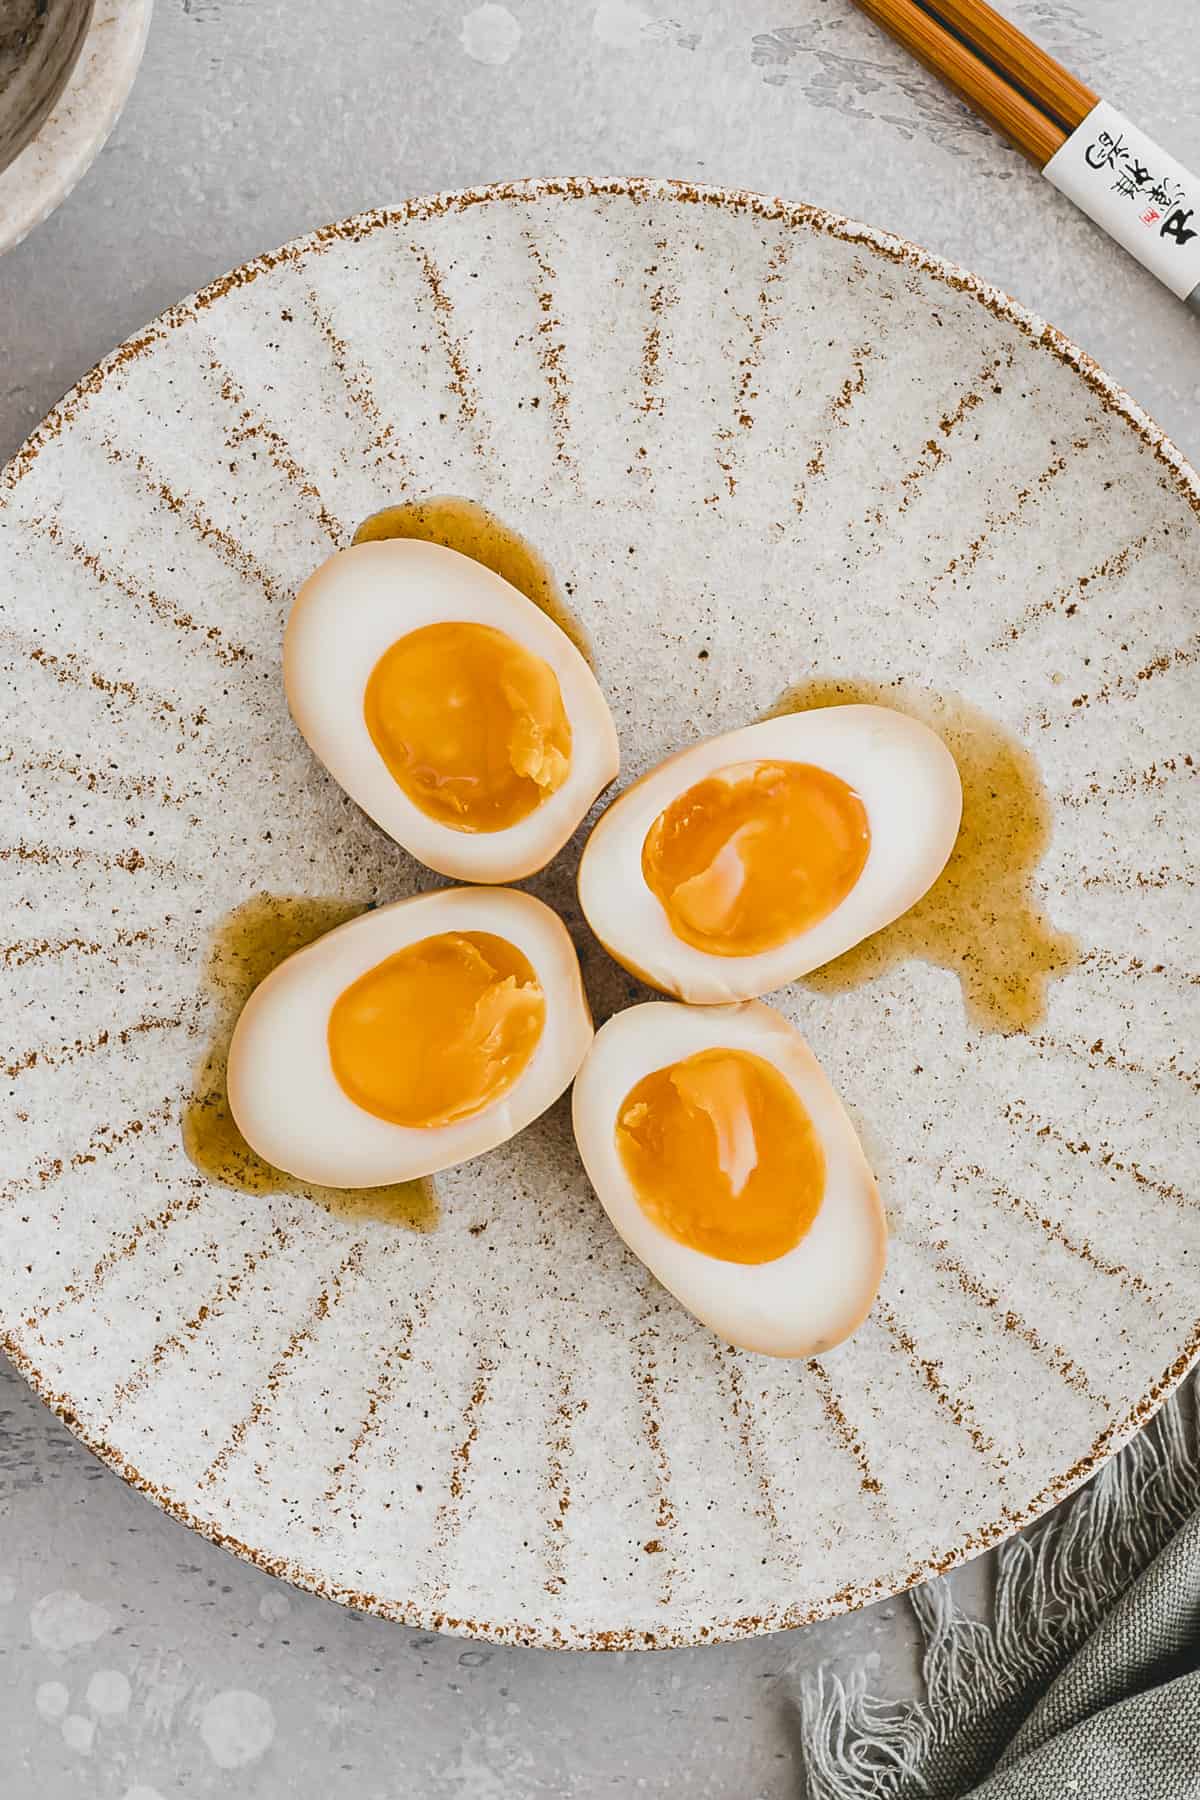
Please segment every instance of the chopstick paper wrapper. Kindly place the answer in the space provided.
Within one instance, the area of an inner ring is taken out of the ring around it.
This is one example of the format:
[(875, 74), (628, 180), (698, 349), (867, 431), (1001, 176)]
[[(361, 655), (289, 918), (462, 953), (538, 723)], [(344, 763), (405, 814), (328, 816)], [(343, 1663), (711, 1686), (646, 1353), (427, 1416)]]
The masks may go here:
[(1045, 165), (1042, 171), (1052, 184), (1191, 307), (1200, 313), (1200, 181), (1107, 102), (1101, 99)]

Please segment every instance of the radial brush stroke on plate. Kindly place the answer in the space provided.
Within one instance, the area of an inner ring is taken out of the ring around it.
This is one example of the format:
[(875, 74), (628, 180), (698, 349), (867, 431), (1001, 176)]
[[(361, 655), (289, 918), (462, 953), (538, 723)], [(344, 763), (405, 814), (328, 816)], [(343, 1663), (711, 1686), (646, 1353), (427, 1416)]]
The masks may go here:
[(226, 1308), (237, 1300), (243, 1287), (267, 1261), (290, 1247), (293, 1236), (280, 1225), (272, 1225), (242, 1257), (236, 1266), (221, 1276), (205, 1297), (181, 1323), (178, 1329), (159, 1341), (147, 1356), (141, 1359), (114, 1386), (109, 1407), (110, 1415), (114, 1417), (157, 1380), (164, 1367), (175, 1357), (185, 1355), (206, 1325), (214, 1325)]
[(283, 433), (256, 413), (234, 376), (214, 354), (207, 366), (210, 388), (218, 393), (235, 418), (227, 431), (228, 448), (235, 449), (248, 444), (261, 444), (271, 463), (282, 474), (335, 547), (348, 540), (349, 529), (334, 517), (322, 498), (318, 486), (293, 455)]
[(366, 458), (403, 495), (418, 484), (411, 462), (396, 442), (396, 423), (385, 419), (375, 393), (372, 377), (367, 364), (355, 354), (347, 340), (339, 335), (328, 304), (310, 286), (305, 296), (310, 315), (328, 351), (330, 362), (344, 386), (352, 407), (365, 429), (363, 452)]
[(365, 1240), (358, 1240), (321, 1282), (316, 1296), (307, 1306), (303, 1319), (292, 1328), (282, 1349), (257, 1387), (250, 1405), (230, 1429), (221, 1446), (198, 1479), (199, 1488), (210, 1487), (225, 1475), (230, 1461), (240, 1450), (248, 1434), (270, 1413), (282, 1385), (291, 1374), (293, 1361), (314, 1342), (323, 1324), (341, 1301), (347, 1277), (361, 1273), (363, 1256), (368, 1246)]
[(1150, 1283), (1138, 1273), (1112, 1261), (1094, 1248), (1088, 1239), (1074, 1236), (1052, 1218), (1039, 1212), (1037, 1206), (1004, 1183), (989, 1176), (988, 1172), (977, 1164), (964, 1163), (956, 1167), (943, 1167), (939, 1171), (956, 1191), (959, 1187), (980, 1189), (999, 1208), (1011, 1210), (1035, 1227), (1051, 1242), (1085, 1264), (1094, 1272), (1113, 1279), (1123, 1288), (1138, 1295), (1145, 1303), (1159, 1311), (1159, 1302)]
[[(123, 448), (107, 435), (102, 441), (102, 446), (111, 463), (132, 475), (156, 508), (162, 510), (174, 521), (181, 522), (228, 568), (242, 580), (259, 588), (266, 599), (275, 607), (285, 606), (289, 597), (278, 578), (266, 569), (255, 553), (230, 531), (216, 524), (205, 510), (203, 504), (190, 493), (176, 493), (144, 453)], [(208, 639), (215, 644), (220, 640), (220, 627), (213, 625), (203, 629)], [(249, 654), (243, 646), (230, 646), (234, 660), (241, 660)], [(185, 614), (178, 617), (189, 625), (193, 623)]]
[(1038, 1356), (1044, 1358), (1068, 1385), (1091, 1401), (1098, 1408), (1106, 1412), (1112, 1407), (1109, 1398), (1097, 1392), (1088, 1374), (1059, 1346), (1047, 1339), (1000, 1295), (985, 1285), (957, 1258), (940, 1245), (924, 1246), (935, 1258), (936, 1269), (954, 1280), (963, 1294), (980, 1305), (999, 1322), (1004, 1330), (1020, 1338)]
[(42, 1194), (65, 1175), (75, 1172), (134, 1144), (140, 1144), (172, 1122), (176, 1115), (177, 1102), (173, 1095), (168, 1095), (163, 1101), (116, 1126), (105, 1124), (95, 1127), (88, 1138), (75, 1150), (64, 1147), (60, 1152), (48, 1151), (40, 1156), (33, 1167), (0, 1185), (0, 1205), (8, 1206), (30, 1193)]
[(321, 1497), (335, 1512), (351, 1504), (349, 1494), (354, 1485), (359, 1461), (368, 1443), (386, 1424), (389, 1404), (402, 1386), (412, 1359), (412, 1342), (418, 1326), (426, 1326), (435, 1290), (428, 1289), (414, 1297), (408, 1310), (402, 1315), (393, 1338), (379, 1353), (368, 1390), (366, 1407), (351, 1436), (343, 1457), (329, 1468), (329, 1483)]
[(783, 300), (783, 283), (792, 251), (791, 239), (783, 235), (769, 251), (754, 311), (742, 320), (745, 336), (740, 346), (731, 346), (731, 350), (740, 349), (732, 379), (731, 421), (716, 428), (713, 454), (729, 498), (736, 494), (738, 482), (738, 443), (741, 436), (753, 429), (754, 419), (751, 409), (758, 398), (757, 382), (766, 356), (766, 345), (779, 323), (777, 308)]

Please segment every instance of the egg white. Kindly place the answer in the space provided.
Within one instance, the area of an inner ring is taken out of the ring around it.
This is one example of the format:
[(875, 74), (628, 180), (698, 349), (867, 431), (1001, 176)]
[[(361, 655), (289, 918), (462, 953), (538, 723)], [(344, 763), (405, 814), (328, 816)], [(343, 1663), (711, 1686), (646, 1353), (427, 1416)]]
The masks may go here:
[[(351, 797), (377, 824), (421, 861), (442, 874), (467, 881), (503, 882), (521, 879), (546, 865), (570, 837), (599, 793), (616, 777), (620, 762), (615, 727), (599, 685), (581, 654), (552, 620), (503, 578), (457, 551), (419, 540), (394, 539), (364, 542), (333, 554), (301, 587), (288, 620), (283, 645), (283, 682), (294, 721), (318, 758)], [(425, 626), (445, 622), (471, 622), (496, 628), (548, 663), (555, 672), (572, 733), (570, 767), (563, 785), (516, 825), (490, 833), (461, 832), (422, 813), (397, 784), (369, 734), (364, 715), (364, 691), (375, 664), (398, 639)]]
[[(457, 888), (397, 902), (354, 918), (288, 958), (253, 992), (236, 1025), (229, 1052), (227, 1082), (232, 1114), (247, 1143), (269, 1162), (304, 1181), (336, 1188), (377, 1186), (413, 1179), (464, 1162), (506, 1141), (545, 1111), (567, 1089), (593, 1038), (592, 1021), (572, 940), (558, 916), (531, 895), (503, 888)], [(477, 1115), (426, 1131), (395, 1125), (357, 1106), (339, 1085), (332, 1068), (327, 1037), (330, 1012), (339, 995), (369, 969), (411, 943), (441, 932), (490, 932), (514, 944), (530, 962), (545, 995), (545, 1025), (531, 1059), (508, 1093)]]
[[(925, 725), (890, 708), (848, 704), (781, 716), (704, 740), (667, 758), (611, 803), (596, 824), (585, 847), (578, 878), (581, 906), (594, 932), (618, 961), (650, 984), (693, 1003), (716, 1004), (759, 996), (828, 962), (901, 915), (928, 890), (949, 859), (961, 822), (962, 796), (959, 772), (945, 743)], [(824, 919), (773, 949), (743, 957), (718, 956), (689, 945), (673, 933), (664, 908), (644, 880), (641, 860), (644, 841), (656, 818), (681, 792), (730, 764), (763, 760), (807, 762), (834, 774), (858, 792), (871, 828), (868, 857), (853, 889)]]
[[(881, 1282), (886, 1252), (886, 1223), (876, 1184), (848, 1115), (805, 1040), (783, 1016), (757, 1001), (732, 1005), (699, 1009), (672, 1002), (648, 1002), (617, 1014), (600, 1029), (576, 1079), (572, 1106), (576, 1139), (588, 1176), (612, 1224), (631, 1250), (686, 1309), (729, 1344), (776, 1358), (818, 1355), (845, 1339), (865, 1317)], [(651, 1072), (714, 1046), (750, 1052), (773, 1064), (790, 1084), (810, 1116), (825, 1157), (825, 1194), (811, 1227), (795, 1248), (775, 1260), (754, 1265), (726, 1261), (689, 1248), (663, 1232), (643, 1211), (616, 1146), (616, 1122), (630, 1089)]]

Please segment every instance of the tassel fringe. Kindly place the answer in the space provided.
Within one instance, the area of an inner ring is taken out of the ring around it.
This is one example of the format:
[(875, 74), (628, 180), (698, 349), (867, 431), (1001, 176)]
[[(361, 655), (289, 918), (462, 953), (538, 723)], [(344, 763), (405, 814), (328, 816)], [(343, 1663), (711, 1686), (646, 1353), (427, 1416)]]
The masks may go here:
[(951, 1800), (982, 1779), (1001, 1744), (1017, 1727), (1040, 1693), (1121, 1594), (1200, 1504), (1200, 1458), (1197, 1453), (1196, 1377), (1190, 1407), (1182, 1393), (1169, 1402), (1145, 1430), (1073, 1499), (999, 1552), (992, 1621), (979, 1621), (961, 1611), (945, 1578), (929, 1582), (908, 1596), (924, 1640), (924, 1701), (898, 1707), (870, 1695), (864, 1670), (842, 1678), (825, 1667), (805, 1679), (798, 1698), (808, 1800)]

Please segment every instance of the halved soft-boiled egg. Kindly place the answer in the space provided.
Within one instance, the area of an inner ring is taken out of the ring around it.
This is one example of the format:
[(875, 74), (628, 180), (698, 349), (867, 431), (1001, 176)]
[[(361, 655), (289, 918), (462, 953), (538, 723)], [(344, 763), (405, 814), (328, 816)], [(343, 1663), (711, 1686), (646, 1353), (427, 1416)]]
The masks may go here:
[(573, 944), (558, 915), (527, 893), (499, 888), (460, 888), (421, 895), (373, 910), (337, 928), (283, 962), (255, 989), (238, 1020), (229, 1050), (227, 1081), (231, 1111), (248, 1144), (269, 1162), (303, 1180), (331, 1187), (368, 1187), (409, 1180), (463, 1162), (505, 1142), (546, 1110), (568, 1087), (593, 1039), (592, 1021)]
[(779, 1357), (812, 1356), (840, 1342), (856, 1328), (872, 1303), (885, 1267), (886, 1228), (877, 1188), (848, 1115), (806, 1042), (783, 1016), (759, 1002), (698, 1009), (672, 1002), (651, 1002), (621, 1012), (601, 1028), (575, 1082), (573, 1112), (577, 1144), (594, 1189), (619, 1235), (659, 1281), (698, 1319), (734, 1346)]
[(431, 869), (467, 881), (502, 882), (520, 879), (543, 867), (565, 843), (619, 767), (618, 741), (606, 701), (587, 663), (557, 624), (499, 575), (453, 550), (418, 539), (362, 541), (333, 555), (303, 585), (292, 608), (283, 643), (283, 675), (290, 711), (311, 748), (349, 795), (389, 834)]
[(619, 962), (652, 985), (694, 1003), (718, 1003), (757, 996), (822, 965), (901, 915), (931, 887), (950, 855), (961, 823), (962, 787), (951, 752), (934, 732), (908, 715), (873, 705), (845, 705), (780, 716), (695, 744), (658, 765), (609, 806), (590, 835), (579, 870), (580, 901), (592, 929)]

